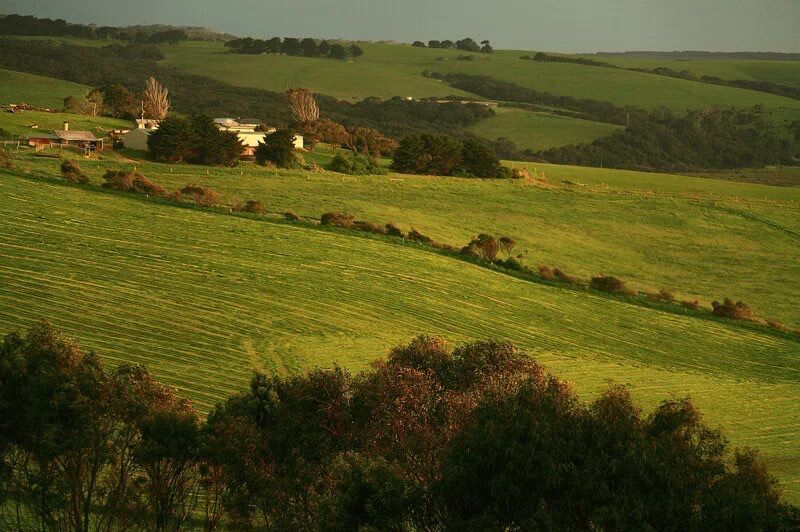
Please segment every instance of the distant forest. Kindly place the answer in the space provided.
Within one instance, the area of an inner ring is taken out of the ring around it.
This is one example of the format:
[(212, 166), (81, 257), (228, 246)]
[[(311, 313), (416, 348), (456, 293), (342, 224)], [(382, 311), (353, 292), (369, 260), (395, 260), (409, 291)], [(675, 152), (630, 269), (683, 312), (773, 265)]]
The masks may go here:
[(231, 39), (225, 42), (225, 46), (233, 53), (246, 54), (283, 54), (292, 56), (313, 57), (323, 57), (337, 59), (355, 58), (360, 57), (364, 53), (360, 46), (354, 43), (346, 46), (339, 42), (332, 42), (325, 40), (318, 41), (312, 38), (305, 38), (301, 39), (289, 37), (282, 39), (276, 36), (268, 40), (248, 38)]
[(166, 25), (144, 25), (121, 27), (88, 25), (68, 22), (62, 19), (52, 19), (12, 14), (10, 15), (0, 15), (0, 35), (35, 36), (65, 36), (91, 39), (118, 40), (137, 42), (177, 42), (181, 40), (227, 40), (234, 36), (201, 27), (182, 27)]

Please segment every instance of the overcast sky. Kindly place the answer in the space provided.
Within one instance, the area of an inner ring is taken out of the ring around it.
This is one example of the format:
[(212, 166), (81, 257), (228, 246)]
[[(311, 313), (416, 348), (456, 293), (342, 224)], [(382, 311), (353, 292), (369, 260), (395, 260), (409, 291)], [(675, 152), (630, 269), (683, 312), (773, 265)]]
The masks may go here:
[(478, 40), (489, 39), (499, 48), (577, 52), (639, 50), (684, 50), (800, 52), (800, 0), (357, 0), (0, 0), (0, 12), (38, 15), (100, 25), (122, 25), (158, 23), (205, 26), (244, 36), (295, 36), (404, 41), (472, 37)]

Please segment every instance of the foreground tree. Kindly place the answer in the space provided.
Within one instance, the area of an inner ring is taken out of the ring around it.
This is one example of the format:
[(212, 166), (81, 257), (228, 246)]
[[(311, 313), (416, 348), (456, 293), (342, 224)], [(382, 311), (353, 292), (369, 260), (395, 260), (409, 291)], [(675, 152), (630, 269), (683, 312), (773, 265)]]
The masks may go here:
[(404, 173), (442, 175), (451, 175), (462, 164), (462, 152), (460, 144), (452, 138), (443, 135), (427, 134), (409, 136), (401, 140), (393, 158), (392, 169)]

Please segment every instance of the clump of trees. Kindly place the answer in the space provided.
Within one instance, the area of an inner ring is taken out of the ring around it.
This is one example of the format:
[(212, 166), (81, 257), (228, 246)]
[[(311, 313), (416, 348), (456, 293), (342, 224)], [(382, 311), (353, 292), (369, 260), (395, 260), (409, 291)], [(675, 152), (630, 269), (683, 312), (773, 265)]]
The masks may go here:
[(474, 139), (467, 139), (462, 142), (446, 135), (423, 134), (409, 136), (401, 140), (393, 156), (392, 170), (405, 173), (439, 175), (455, 175), (488, 178), (500, 178), (511, 177), (511, 171), (501, 166), (497, 156), (492, 148)]
[(386, 173), (386, 169), (377, 162), (374, 158), (363, 155), (354, 154), (350, 156), (340, 154), (336, 154), (328, 165), (326, 169), (336, 172), (352, 175), (378, 175)]
[(290, 129), (282, 129), (266, 136), (263, 141), (259, 142), (254, 153), (257, 163), (263, 166), (270, 164), (280, 168), (293, 168), (299, 166), (299, 161), (295, 153), (294, 143), (295, 133)]
[(799, 510), (781, 501), (778, 485), (754, 450), (730, 450), (722, 435), (708, 426), (689, 398), (663, 401), (649, 416), (642, 413), (624, 387), (612, 387), (590, 404), (583, 404), (568, 385), (543, 370), (528, 354), (505, 342), (477, 341), (452, 348), (443, 339), (423, 336), (398, 346), (366, 372), (354, 376), (337, 367), (284, 377), (255, 373), (248, 390), (215, 407), (205, 422), (170, 388), (159, 384), (143, 366), (123, 365), (107, 372), (96, 355), (83, 353), (75, 342), (64, 338), (47, 323), (39, 323), (26, 333), (10, 333), (0, 346), (0, 454), (0, 519), (14, 529), (82, 529), (99, 525), (107, 529), (177, 530), (188, 527), (190, 518), (199, 519), (205, 530), (263, 528), (290, 530), (664, 529), (675, 530), (731, 529), (792, 530), (800, 526)]
[(281, 54), (293, 56), (312, 57), (321, 57), (337, 59), (356, 58), (364, 54), (364, 50), (354, 42), (348, 45), (338, 42), (332, 42), (325, 40), (318, 40), (311, 38), (298, 38), (288, 37), (283, 39), (276, 37), (264, 40), (247, 37), (232, 39), (225, 42), (225, 47), (229, 49), (231, 53), (246, 54)]
[[(494, 51), (489, 40), (483, 40), (480, 44), (470, 37), (465, 37), (466, 38), (457, 41), (445, 40), (432, 40), (428, 41), (427, 47), (438, 49), (455, 49), (473, 52), (491, 53)], [(425, 47), (425, 43), (421, 41), (415, 41), (411, 46), (420, 47)]]
[(241, 142), (235, 133), (221, 130), (217, 127), (212, 118), (204, 115), (195, 115), (187, 119), (171, 116), (161, 121), (159, 127), (148, 136), (148, 147), (153, 160), (168, 162), (185, 162), (197, 164), (217, 166), (236, 166), (241, 158), (243, 148)]

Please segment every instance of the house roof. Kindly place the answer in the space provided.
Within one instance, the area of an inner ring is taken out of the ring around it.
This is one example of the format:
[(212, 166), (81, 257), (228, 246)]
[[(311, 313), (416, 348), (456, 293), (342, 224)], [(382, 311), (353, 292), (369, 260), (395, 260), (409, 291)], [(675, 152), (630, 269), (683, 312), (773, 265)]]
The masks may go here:
[(44, 133), (40, 134), (33, 134), (28, 136), (28, 139), (40, 139), (52, 140), (56, 140), (60, 139), (56, 135), (48, 133)]
[(262, 122), (262, 120), (257, 118), (242, 118), (238, 120), (239, 124), (246, 125), (260, 125)]
[(54, 130), (53, 133), (60, 139), (66, 141), (95, 141), (100, 140), (95, 137), (93, 133), (89, 131), (74, 131)]
[(265, 137), (265, 132), (239, 132), (237, 135), (242, 144), (247, 147), (257, 147), (259, 142), (263, 141)]

